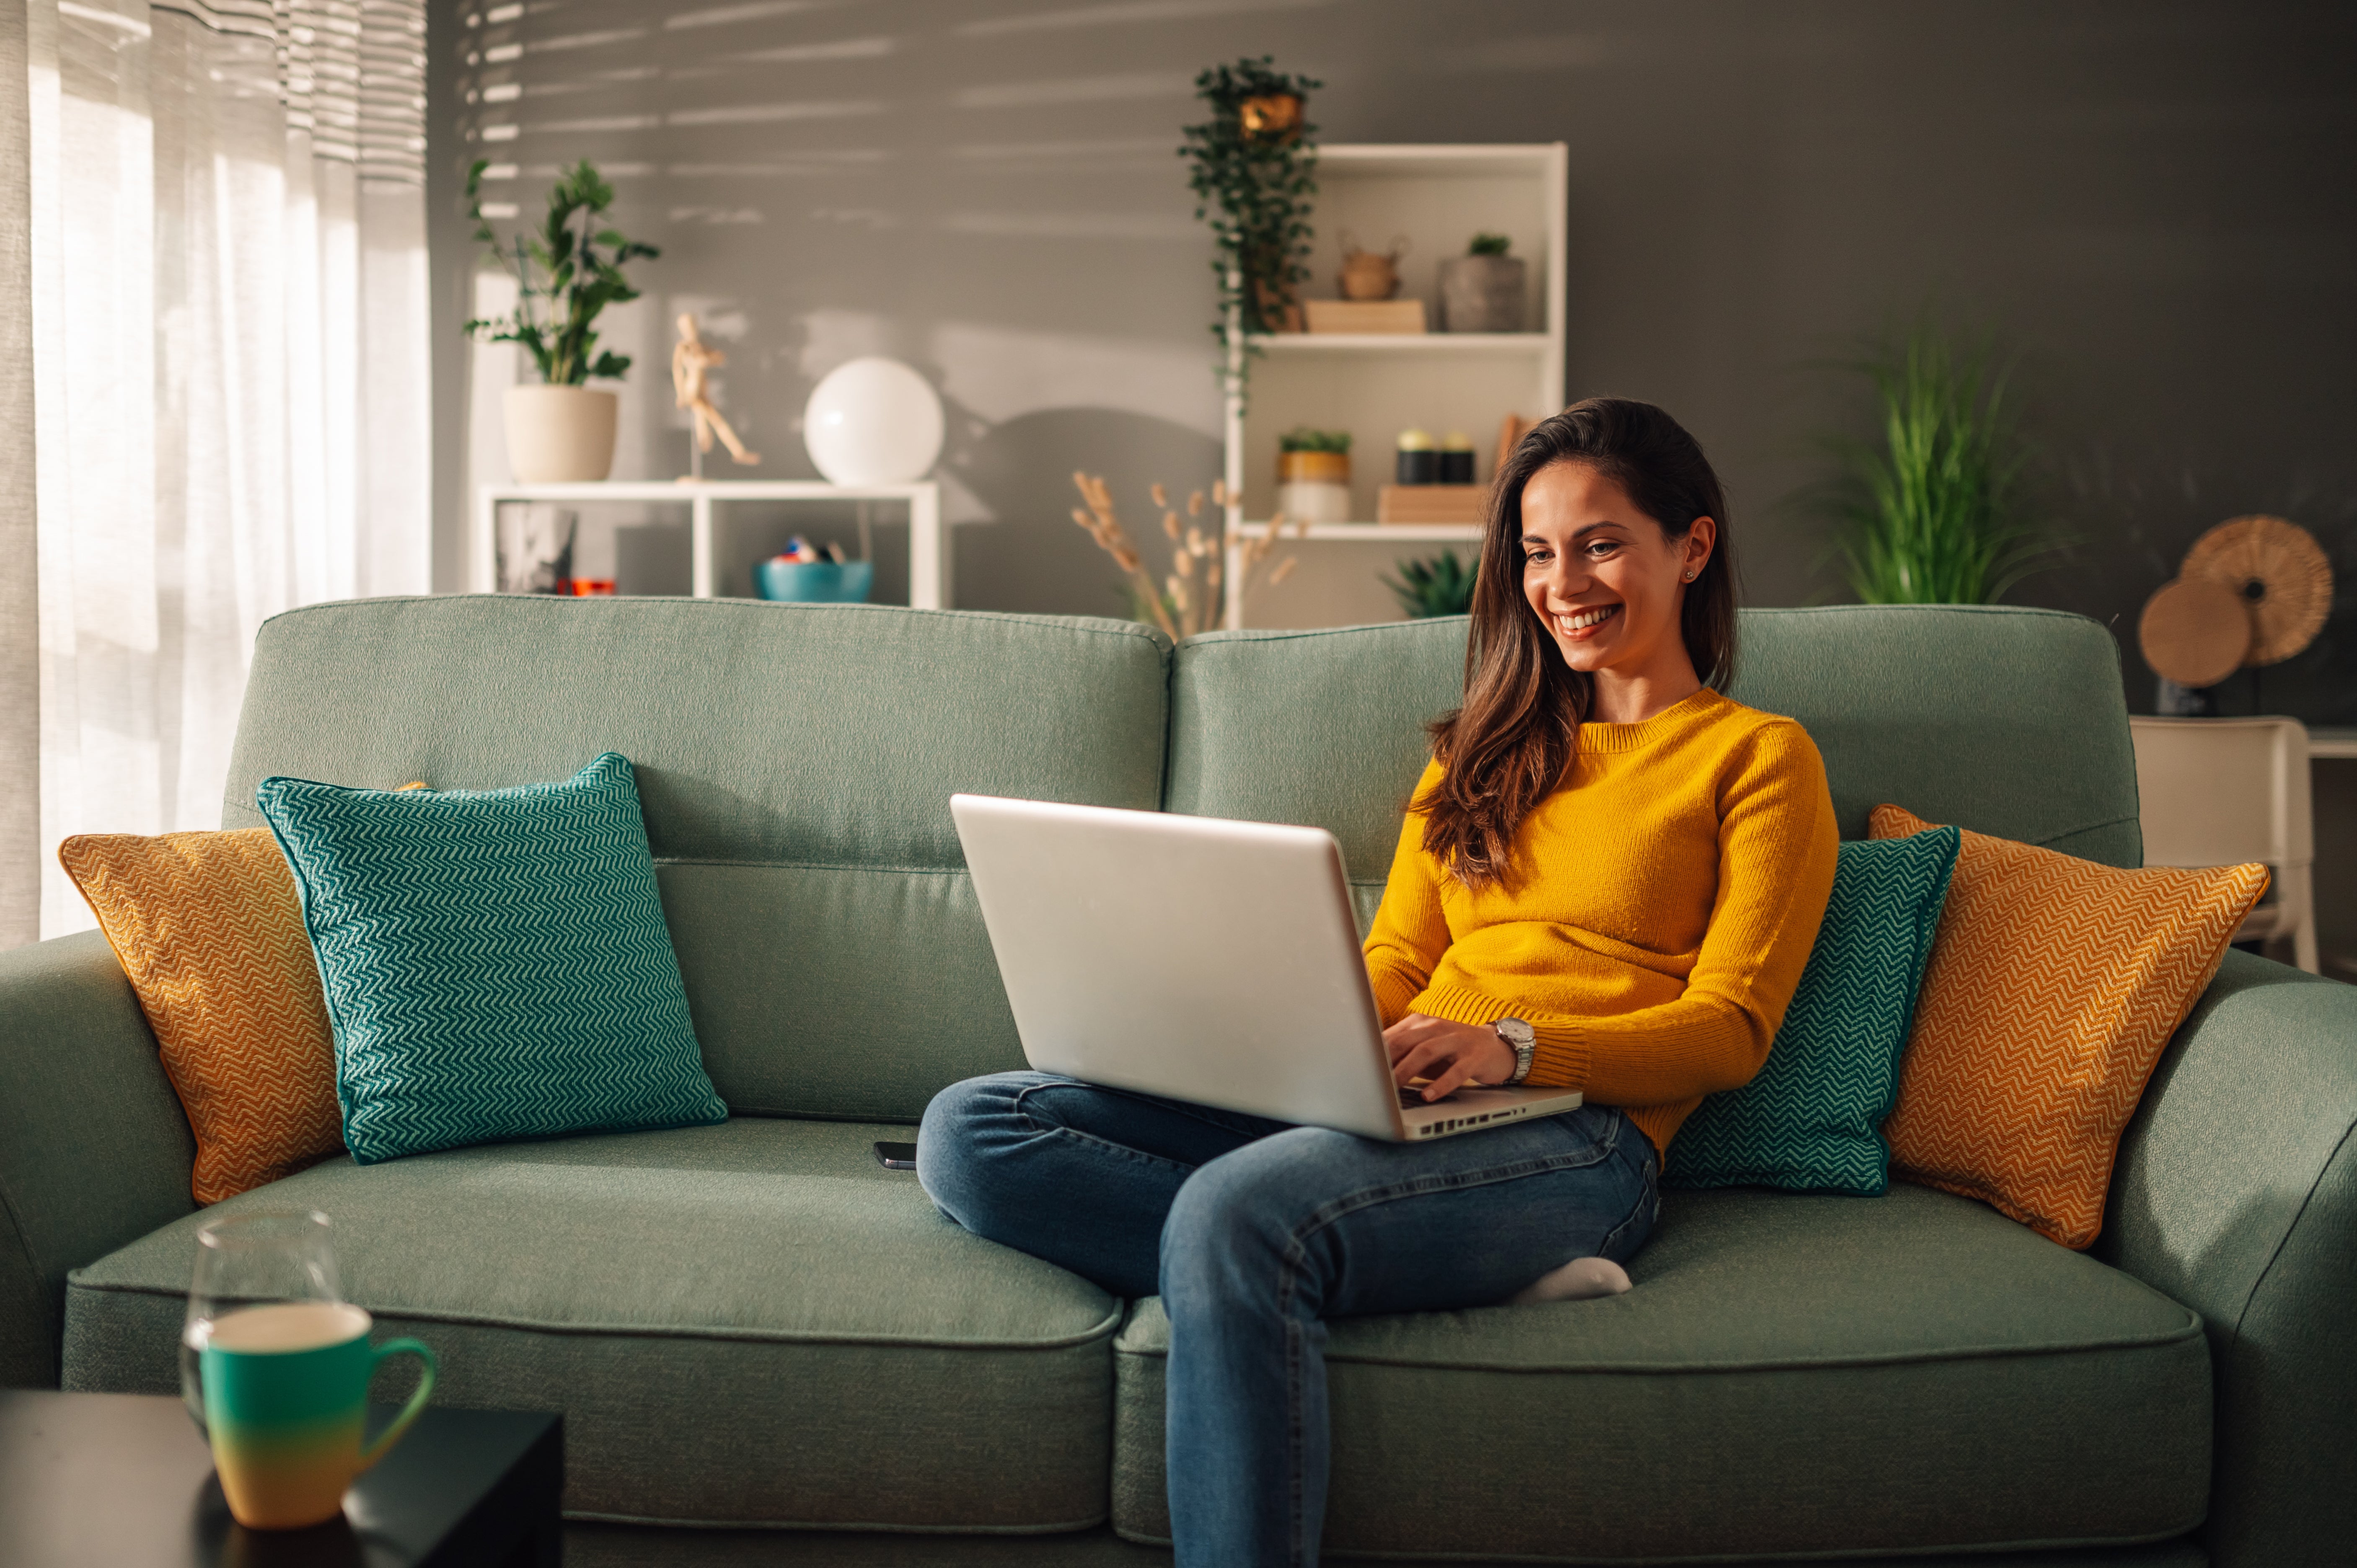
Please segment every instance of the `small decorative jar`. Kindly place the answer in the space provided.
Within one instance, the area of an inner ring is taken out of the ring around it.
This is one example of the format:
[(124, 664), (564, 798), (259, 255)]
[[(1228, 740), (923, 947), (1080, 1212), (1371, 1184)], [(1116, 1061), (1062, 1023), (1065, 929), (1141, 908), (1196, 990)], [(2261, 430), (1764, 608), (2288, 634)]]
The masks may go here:
[(1355, 301), (1392, 300), (1397, 294), (1402, 284), (1397, 263), (1408, 253), (1409, 242), (1405, 236), (1395, 237), (1389, 252), (1376, 252), (1361, 250), (1347, 231), (1340, 237), (1344, 259), (1336, 282), (1341, 298)]
[(1469, 436), (1461, 432), (1451, 432), (1443, 439), (1438, 452), (1437, 482), (1446, 485), (1471, 485), (1474, 481), (1474, 449)]
[(1395, 483), (1405, 486), (1428, 486), (1438, 482), (1438, 456), (1429, 433), (1413, 428), (1401, 433), (1397, 440)]

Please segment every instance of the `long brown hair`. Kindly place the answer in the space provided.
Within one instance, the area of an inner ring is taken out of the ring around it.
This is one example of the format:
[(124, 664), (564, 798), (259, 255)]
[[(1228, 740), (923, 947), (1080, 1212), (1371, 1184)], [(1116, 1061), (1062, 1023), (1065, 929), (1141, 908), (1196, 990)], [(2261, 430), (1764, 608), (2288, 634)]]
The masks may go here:
[(1700, 516), (1716, 520), (1717, 543), (1695, 582), (1685, 585), (1681, 620), (1682, 639), (1698, 677), (1710, 688), (1724, 690), (1736, 657), (1734, 559), (1723, 488), (1697, 442), (1663, 409), (1633, 399), (1589, 398), (1537, 424), (1523, 438), (1496, 477), (1471, 606), (1463, 704), (1427, 726), (1445, 776), (1415, 804), (1427, 813), (1423, 846), (1470, 888), (1506, 881), (1512, 842), (1522, 822), (1567, 777), (1577, 751), (1577, 728), (1593, 706), (1593, 677), (1571, 669), (1524, 596), (1522, 499), (1530, 478), (1557, 461), (1584, 462), (1618, 485), (1670, 541), (1684, 537)]

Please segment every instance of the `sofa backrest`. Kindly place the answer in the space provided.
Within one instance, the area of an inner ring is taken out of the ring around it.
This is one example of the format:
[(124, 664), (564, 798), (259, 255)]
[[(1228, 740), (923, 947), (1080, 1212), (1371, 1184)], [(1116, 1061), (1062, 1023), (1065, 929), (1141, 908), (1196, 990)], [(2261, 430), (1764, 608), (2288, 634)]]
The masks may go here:
[[(1823, 753), (1844, 837), (1864, 837), (1872, 806), (1892, 801), (1925, 817), (2125, 867), (2141, 864), (2133, 758), (2114, 641), (2101, 627), (2081, 617), (2037, 609), (1967, 607), (1841, 607), (1742, 611), (1735, 698), (1802, 721)], [(1461, 688), (1465, 620), (1454, 618), (1308, 632), (1222, 632), (1188, 640), (1176, 651), (1168, 810), (1324, 825), (1341, 841), (1363, 925), (1379, 898), (1397, 838), (1401, 811), (1427, 757), (1423, 724), (1456, 704)]]
[[(1457, 702), (1466, 626), (1460, 618), (1319, 631), (1212, 633), (1178, 647), (1133, 623), (954, 612), (662, 599), (567, 600), (520, 596), (371, 600), (314, 607), (275, 618), (262, 629), (232, 761), (223, 825), (258, 826), (253, 787), (270, 773), (372, 787), (493, 788), (564, 777), (608, 748), (631, 757), (698, 1037), (716, 1086), (736, 1112), (913, 1120), (937, 1089), (963, 1076), (1022, 1066), (1022, 1055), (946, 804), (955, 790), (1323, 825), (1342, 842), (1362, 926), (1379, 900), (1406, 800), (1427, 754), (1423, 725)], [(2093, 622), (2051, 612), (2004, 608), (1846, 607), (1744, 612), (1736, 697), (1804, 722), (1824, 755), (1844, 836), (1862, 836), (1869, 808), (1889, 800), (1924, 816), (2124, 866), (2139, 864), (2133, 762), (2113, 642)]]
[(2124, 868), (2142, 865), (2135, 767), (2115, 642), (2102, 625), (2065, 612), (2011, 607), (1848, 606), (1742, 612), (1738, 666), (1730, 694), (1746, 703), (1801, 720), (1824, 755), (1843, 837), (1864, 837), (1872, 807), (1895, 802), (1929, 822), (1950, 823)]
[(368, 600), (308, 607), (273, 618), (259, 636), (224, 802), (224, 826), (259, 826), (253, 788), (271, 773), (370, 787), (493, 788), (565, 777), (609, 748), (631, 758), (696, 1031), (716, 1087), (737, 1112), (912, 1120), (941, 1085), (1024, 1062), (947, 805), (959, 789), (1152, 810), (1162, 792), (1169, 644), (1129, 622), (725, 601), (569, 600), (519, 596)]
[(1448, 618), (1329, 630), (1214, 632), (1180, 644), (1172, 681), (1172, 730), (1166, 809), (1189, 814), (1318, 825), (1340, 842), (1362, 929), (1372, 918), (1391, 865), (1406, 804), (1430, 754), (1424, 724), (1457, 704), (1462, 689), (1466, 620)]

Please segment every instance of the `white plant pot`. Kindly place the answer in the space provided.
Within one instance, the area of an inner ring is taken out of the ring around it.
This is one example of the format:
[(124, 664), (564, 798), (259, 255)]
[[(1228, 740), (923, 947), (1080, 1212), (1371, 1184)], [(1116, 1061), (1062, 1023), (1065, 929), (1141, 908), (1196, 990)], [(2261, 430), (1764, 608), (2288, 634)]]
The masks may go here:
[(616, 393), (577, 386), (519, 385), (505, 390), (504, 409), (507, 448), (513, 479), (518, 483), (594, 482), (607, 479), (612, 464), (617, 435), (618, 400)]
[(1290, 521), (1315, 524), (1343, 523), (1352, 521), (1351, 493), (1349, 485), (1326, 481), (1290, 481), (1277, 485), (1275, 494), (1275, 512)]

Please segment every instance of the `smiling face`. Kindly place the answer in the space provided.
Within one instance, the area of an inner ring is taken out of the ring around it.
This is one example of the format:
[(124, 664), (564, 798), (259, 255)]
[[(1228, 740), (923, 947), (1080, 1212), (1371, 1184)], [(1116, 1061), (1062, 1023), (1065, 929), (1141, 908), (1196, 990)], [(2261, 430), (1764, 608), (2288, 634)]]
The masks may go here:
[(1675, 701), (1700, 686), (1682, 639), (1681, 616), (1689, 574), (1699, 574), (1716, 541), (1716, 521), (1698, 517), (1682, 538), (1667, 538), (1659, 521), (1640, 511), (1622, 487), (1586, 462), (1562, 459), (1537, 471), (1525, 484), (1521, 503), (1523, 596), (1571, 668), (1598, 676), (1599, 716), (1619, 717), (1612, 710), (1627, 706), (1607, 689), (1634, 683), (1657, 689), (1657, 694), (1683, 686), (1669, 701)]

